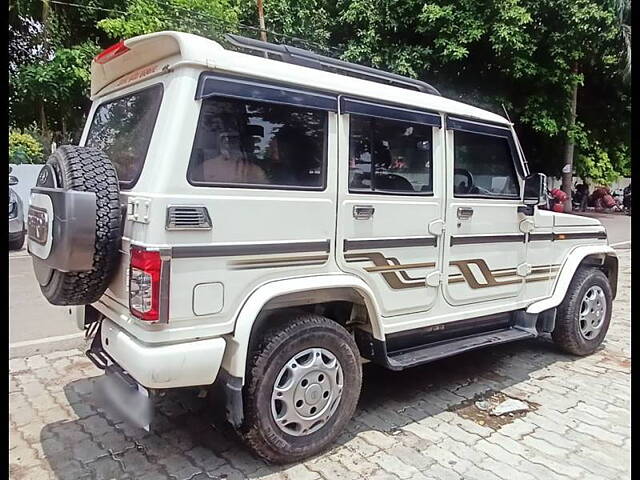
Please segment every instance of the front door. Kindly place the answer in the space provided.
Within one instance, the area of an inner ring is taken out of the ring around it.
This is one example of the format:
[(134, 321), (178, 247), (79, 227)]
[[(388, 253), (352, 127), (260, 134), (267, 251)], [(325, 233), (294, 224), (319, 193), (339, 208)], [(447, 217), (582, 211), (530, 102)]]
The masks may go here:
[(522, 292), (527, 271), (525, 234), (520, 231), (520, 224), (525, 216), (517, 210), (522, 205), (521, 198), (522, 180), (518, 173), (521, 166), (510, 129), (457, 119), (447, 118), (447, 201), (445, 248), (446, 277), (445, 300), (452, 305), (473, 304), (512, 297), (518, 297)]
[(339, 205), (336, 250), (340, 268), (363, 279), (375, 293), (384, 317), (426, 311), (434, 304), (440, 292), (441, 250), (442, 242), (444, 181), (443, 156), (443, 132), (440, 115), (375, 104), (359, 100), (341, 98), (340, 139)]

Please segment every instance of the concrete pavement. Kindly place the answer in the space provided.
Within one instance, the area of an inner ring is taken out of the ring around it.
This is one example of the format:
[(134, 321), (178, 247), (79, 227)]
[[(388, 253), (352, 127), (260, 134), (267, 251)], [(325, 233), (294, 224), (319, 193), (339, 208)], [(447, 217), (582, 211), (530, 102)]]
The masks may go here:
[(626, 248), (630, 248), (631, 236), (631, 216), (620, 213), (610, 214), (612, 213), (600, 213), (593, 211), (588, 212), (573, 212), (577, 214), (597, 219), (602, 222), (607, 230), (608, 239), (610, 244), (615, 245), (617, 249)]
[(24, 249), (17, 252), (10, 252), (9, 257), (9, 330), (10, 358), (61, 349), (79, 347), (82, 343), (82, 334), (67, 317), (67, 307), (50, 305), (41, 293), (33, 272), (31, 258)]

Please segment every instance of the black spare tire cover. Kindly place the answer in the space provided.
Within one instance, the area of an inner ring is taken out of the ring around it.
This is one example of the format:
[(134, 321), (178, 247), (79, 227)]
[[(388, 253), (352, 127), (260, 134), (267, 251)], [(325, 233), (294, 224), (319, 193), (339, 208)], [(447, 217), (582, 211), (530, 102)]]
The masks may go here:
[(38, 177), (36, 186), (57, 188), (95, 193), (96, 200), (96, 232), (91, 270), (79, 272), (64, 272), (49, 267), (44, 260), (32, 255), (34, 270), (42, 292), (49, 302), (55, 305), (83, 305), (95, 302), (103, 295), (117, 267), (121, 237), (121, 213), (119, 197), (119, 185), (116, 170), (105, 153), (95, 148), (66, 145), (60, 147), (50, 156)]

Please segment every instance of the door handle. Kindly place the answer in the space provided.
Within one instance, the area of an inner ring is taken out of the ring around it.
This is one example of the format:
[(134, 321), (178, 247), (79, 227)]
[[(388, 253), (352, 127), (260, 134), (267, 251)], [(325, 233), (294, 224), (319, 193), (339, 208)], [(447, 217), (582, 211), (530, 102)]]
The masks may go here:
[(459, 207), (457, 210), (457, 218), (463, 220), (471, 218), (474, 212), (473, 208), (469, 207)]
[(355, 205), (353, 208), (353, 217), (356, 219), (368, 219), (372, 217), (375, 211), (374, 207), (370, 205)]

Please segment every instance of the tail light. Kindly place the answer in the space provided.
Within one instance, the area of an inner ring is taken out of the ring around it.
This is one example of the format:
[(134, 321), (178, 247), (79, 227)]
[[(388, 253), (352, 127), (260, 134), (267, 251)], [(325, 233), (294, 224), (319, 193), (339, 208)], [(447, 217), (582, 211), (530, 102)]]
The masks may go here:
[(130, 50), (124, 43), (124, 41), (120, 41), (120, 42), (109, 47), (97, 55), (94, 59), (95, 62), (99, 64), (104, 64), (125, 53)]
[(129, 307), (132, 314), (141, 320), (150, 321), (159, 321), (160, 280), (161, 276), (161, 260), (160, 253), (156, 251), (147, 251), (132, 246), (130, 253), (129, 298)]

